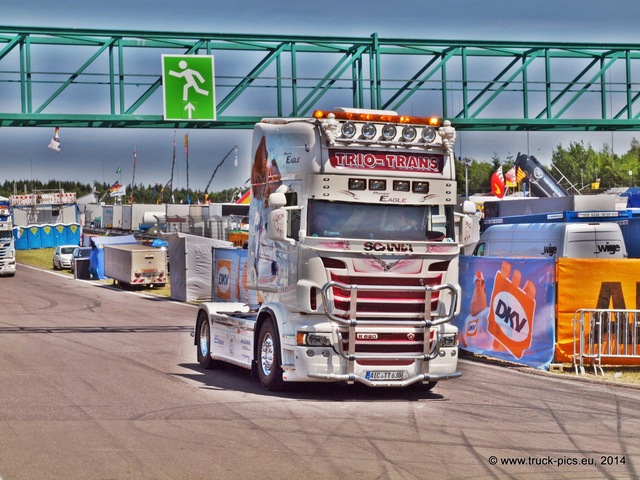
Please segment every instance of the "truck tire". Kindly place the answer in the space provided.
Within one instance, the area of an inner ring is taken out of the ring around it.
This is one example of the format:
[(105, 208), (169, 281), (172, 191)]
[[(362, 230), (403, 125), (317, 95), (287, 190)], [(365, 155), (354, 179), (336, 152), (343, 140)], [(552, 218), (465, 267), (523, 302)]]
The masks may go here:
[(258, 379), (262, 387), (267, 390), (274, 391), (280, 390), (284, 384), (282, 377), (282, 371), (280, 355), (280, 344), (277, 329), (272, 318), (267, 318), (262, 324), (259, 334), (257, 348), (258, 348), (256, 357), (257, 361), (257, 371)]
[(197, 337), (197, 359), (201, 367), (205, 369), (215, 369), (216, 363), (211, 357), (211, 335), (209, 322), (206, 313), (203, 312), (199, 314), (196, 333)]

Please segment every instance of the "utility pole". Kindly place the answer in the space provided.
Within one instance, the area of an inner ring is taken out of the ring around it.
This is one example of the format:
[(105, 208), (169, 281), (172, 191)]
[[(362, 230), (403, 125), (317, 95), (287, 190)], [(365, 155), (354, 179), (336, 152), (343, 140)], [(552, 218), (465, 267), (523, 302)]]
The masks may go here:
[(469, 197), (469, 184), (468, 173), (468, 169), (472, 162), (472, 159), (468, 157), (461, 158), (461, 162), (465, 169), (465, 196), (467, 200)]

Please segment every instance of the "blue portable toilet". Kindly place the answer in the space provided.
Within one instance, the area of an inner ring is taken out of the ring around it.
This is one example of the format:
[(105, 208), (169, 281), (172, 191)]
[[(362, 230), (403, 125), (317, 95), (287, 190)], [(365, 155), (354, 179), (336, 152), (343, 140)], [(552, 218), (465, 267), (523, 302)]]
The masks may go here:
[(15, 248), (18, 250), (25, 250), (45, 248), (52, 248), (59, 245), (79, 245), (81, 232), (82, 230), (80, 225), (75, 223), (69, 224), (56, 224), (30, 225), (22, 227), (14, 227)]

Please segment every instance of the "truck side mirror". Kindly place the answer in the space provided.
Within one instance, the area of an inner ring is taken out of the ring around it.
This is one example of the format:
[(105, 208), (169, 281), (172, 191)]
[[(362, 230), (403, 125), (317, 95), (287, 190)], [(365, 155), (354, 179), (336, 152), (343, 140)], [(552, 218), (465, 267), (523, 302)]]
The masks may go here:
[(277, 188), (277, 190), (269, 195), (268, 200), (268, 206), (275, 209), (286, 206), (287, 200), (285, 194), (288, 190), (288, 188), (286, 185), (282, 185)]
[[(276, 208), (269, 213), (269, 219), (267, 229), (267, 236), (270, 240), (283, 241), (288, 241), (287, 234), (288, 227), (287, 222), (287, 211), (281, 207), (280, 208)], [(270, 195), (269, 202), (271, 207), (271, 199), (276, 193)], [(284, 197), (284, 194), (280, 194)]]
[(463, 202), (462, 209), (464, 214), (472, 215), (476, 213), (476, 207), (475, 203), (469, 200), (467, 200)]

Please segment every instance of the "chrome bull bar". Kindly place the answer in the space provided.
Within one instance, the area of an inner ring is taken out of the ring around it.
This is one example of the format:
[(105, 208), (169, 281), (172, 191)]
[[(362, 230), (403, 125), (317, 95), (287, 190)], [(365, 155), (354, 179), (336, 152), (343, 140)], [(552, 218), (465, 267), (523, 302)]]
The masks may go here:
[(460, 371), (448, 374), (436, 374), (422, 373), (414, 376), (406, 380), (400, 381), (372, 381), (354, 374), (308, 374), (310, 378), (335, 381), (344, 381), (350, 383), (358, 382), (371, 387), (404, 387), (418, 383), (425, 383), (461, 377), (462, 373)]
[[(342, 333), (337, 331), (339, 355), (348, 361), (347, 374), (328, 374), (308, 375), (313, 378), (347, 381), (348, 383), (358, 382), (373, 386), (387, 385), (404, 386), (419, 382), (435, 381), (447, 378), (454, 378), (460, 376), (459, 372), (443, 375), (434, 375), (429, 373), (429, 362), (437, 357), (443, 344), (444, 340), (437, 331), (435, 341), (431, 341), (431, 328), (453, 321), (455, 314), (459, 293), (459, 289), (452, 285), (446, 284), (431, 286), (394, 286), (372, 285), (361, 286), (354, 284), (347, 284), (330, 280), (322, 287), (321, 292), (325, 313), (330, 320), (340, 325), (348, 327), (349, 333), (347, 350), (344, 349), (344, 343)], [(377, 291), (424, 292), (424, 312), (421, 319), (382, 319), (358, 318), (357, 306), (358, 302), (358, 291)], [(357, 326), (384, 326), (415, 327), (423, 329), (423, 352), (419, 353), (355, 353)], [(373, 382), (355, 374), (355, 360), (422, 360), (422, 373), (403, 381), (383, 382)], [(334, 305), (329, 293), (334, 287), (350, 292), (348, 319), (337, 315), (330, 306)], [(444, 314), (434, 314), (431, 309), (432, 293), (444, 291), (450, 293), (450, 301), (448, 309)]]
[[(421, 326), (428, 328), (451, 322), (454, 316), (460, 289), (450, 284), (443, 284), (432, 286), (407, 286), (365, 285), (349, 284), (333, 281), (329, 281), (320, 289), (326, 314), (330, 320), (346, 326), (367, 324), (372, 325), (381, 324), (382, 320), (357, 320), (357, 313), (358, 291), (382, 291), (387, 292), (391, 291), (406, 292), (424, 292), (425, 307), (422, 320), (402, 320), (394, 321), (393, 324), (407, 326)], [(350, 292), (349, 309), (349, 318), (338, 317), (329, 306), (333, 304), (330, 300), (328, 292), (334, 287)], [(443, 315), (436, 315), (435, 320), (431, 307), (431, 297), (433, 292), (449, 291), (451, 299), (447, 313)]]

